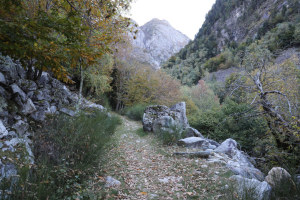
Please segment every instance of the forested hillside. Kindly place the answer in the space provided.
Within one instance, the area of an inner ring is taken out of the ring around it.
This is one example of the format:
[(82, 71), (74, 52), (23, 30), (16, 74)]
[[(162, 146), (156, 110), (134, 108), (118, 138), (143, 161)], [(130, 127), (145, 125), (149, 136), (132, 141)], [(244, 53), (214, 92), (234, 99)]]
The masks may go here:
[(221, 69), (225, 69), (239, 64), (243, 57), (243, 53), (246, 46), (257, 40), (262, 40), (274, 54), (286, 48), (299, 45), (299, 23), (300, 3), (296, 0), (254, 0), (230, 0), (226, 1), (222, 0), (217, 0), (210, 12), (207, 14), (206, 19), (203, 25), (200, 29), (194, 40), (190, 43), (176, 55), (171, 58), (162, 66), (168, 73), (180, 80), (182, 84), (189, 85), (196, 84), (199, 80), (205, 76), (205, 71), (213, 72)]

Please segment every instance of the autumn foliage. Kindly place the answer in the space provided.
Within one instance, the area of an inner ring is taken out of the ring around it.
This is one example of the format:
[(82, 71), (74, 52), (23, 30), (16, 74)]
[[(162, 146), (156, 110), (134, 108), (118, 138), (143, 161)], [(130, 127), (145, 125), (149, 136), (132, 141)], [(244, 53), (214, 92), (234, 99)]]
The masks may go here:
[(86, 68), (98, 62), (98, 59), (108, 52), (112, 43), (117, 42), (120, 38), (121, 33), (128, 25), (127, 19), (121, 16), (121, 11), (126, 10), (131, 0), (121, 1), (102, 0), (97, 1), (91, 0), (19, 0), (12, 1), (8, 0), (0, 0), (0, 50), (2, 54), (7, 55), (20, 61), (28, 70), (28, 75), (34, 78), (38, 78), (42, 71), (52, 71), (56, 77), (64, 81), (68, 81), (67, 73), (67, 69), (76, 67), (80, 64), (81, 67)]

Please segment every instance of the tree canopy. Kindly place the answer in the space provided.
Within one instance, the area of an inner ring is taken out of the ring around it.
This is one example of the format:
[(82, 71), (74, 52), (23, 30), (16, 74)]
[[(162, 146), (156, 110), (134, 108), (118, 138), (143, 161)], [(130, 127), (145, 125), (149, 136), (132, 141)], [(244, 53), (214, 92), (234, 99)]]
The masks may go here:
[[(27, 67), (28, 74), (36, 78), (45, 70), (50, 70), (61, 80), (68, 81), (67, 74), (67, 67), (76, 67), (79, 61), (85, 67), (89, 66), (97, 62), (100, 57), (110, 50), (110, 45), (119, 40), (122, 32), (128, 25), (128, 20), (121, 15), (123, 11), (129, 8), (129, 4), (131, 0), (78, 0), (16, 0), (12, 1), (8, 0), (0, 0), (0, 50), (2, 53), (20, 61), (23, 65)], [(34, 65), (35, 73), (32, 72)]]

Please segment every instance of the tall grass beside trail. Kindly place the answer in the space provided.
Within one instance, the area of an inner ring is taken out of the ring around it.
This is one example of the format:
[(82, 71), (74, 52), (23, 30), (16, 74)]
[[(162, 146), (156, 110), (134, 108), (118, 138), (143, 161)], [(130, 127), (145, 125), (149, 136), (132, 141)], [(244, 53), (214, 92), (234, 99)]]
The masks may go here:
[(144, 104), (137, 104), (135, 105), (134, 105), (130, 107), (125, 108), (125, 109), (122, 113), (128, 117), (129, 118), (136, 121), (141, 121), (143, 119), (143, 115), (145, 110), (148, 105)]
[(105, 152), (105, 148), (111, 144), (111, 139), (117, 127), (121, 122), (120, 118), (113, 116), (109, 117), (104, 113), (98, 112), (94, 112), (89, 114), (81, 114), (75, 117), (70, 117), (63, 115), (49, 119), (46, 124), (35, 133), (34, 142), (35, 166), (22, 166), (19, 170), (20, 177), (18, 183), (13, 189), (11, 194), (7, 196), (7, 199), (41, 200), (45, 199), (49, 200), (64, 199), (91, 199), (84, 195), (86, 187), (85, 183), (90, 175), (94, 174), (99, 168), (99, 159)]

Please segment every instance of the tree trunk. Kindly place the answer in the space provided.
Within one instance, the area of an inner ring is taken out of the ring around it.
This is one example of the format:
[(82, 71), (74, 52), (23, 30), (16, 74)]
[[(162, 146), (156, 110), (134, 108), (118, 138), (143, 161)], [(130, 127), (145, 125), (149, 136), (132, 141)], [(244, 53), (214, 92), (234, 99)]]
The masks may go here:
[(26, 74), (28, 79), (33, 79), (33, 69), (32, 71), (33, 63), (31, 59), (29, 62), (28, 60), (27, 69), (27, 74)]
[(82, 94), (83, 84), (84, 76), (82, 67), (81, 62), (81, 58), (79, 62), (80, 64), (80, 77), (81, 75), (80, 79), (80, 83), (79, 94), (78, 101), (76, 107), (76, 112), (77, 112), (79, 111), (82, 99)]

